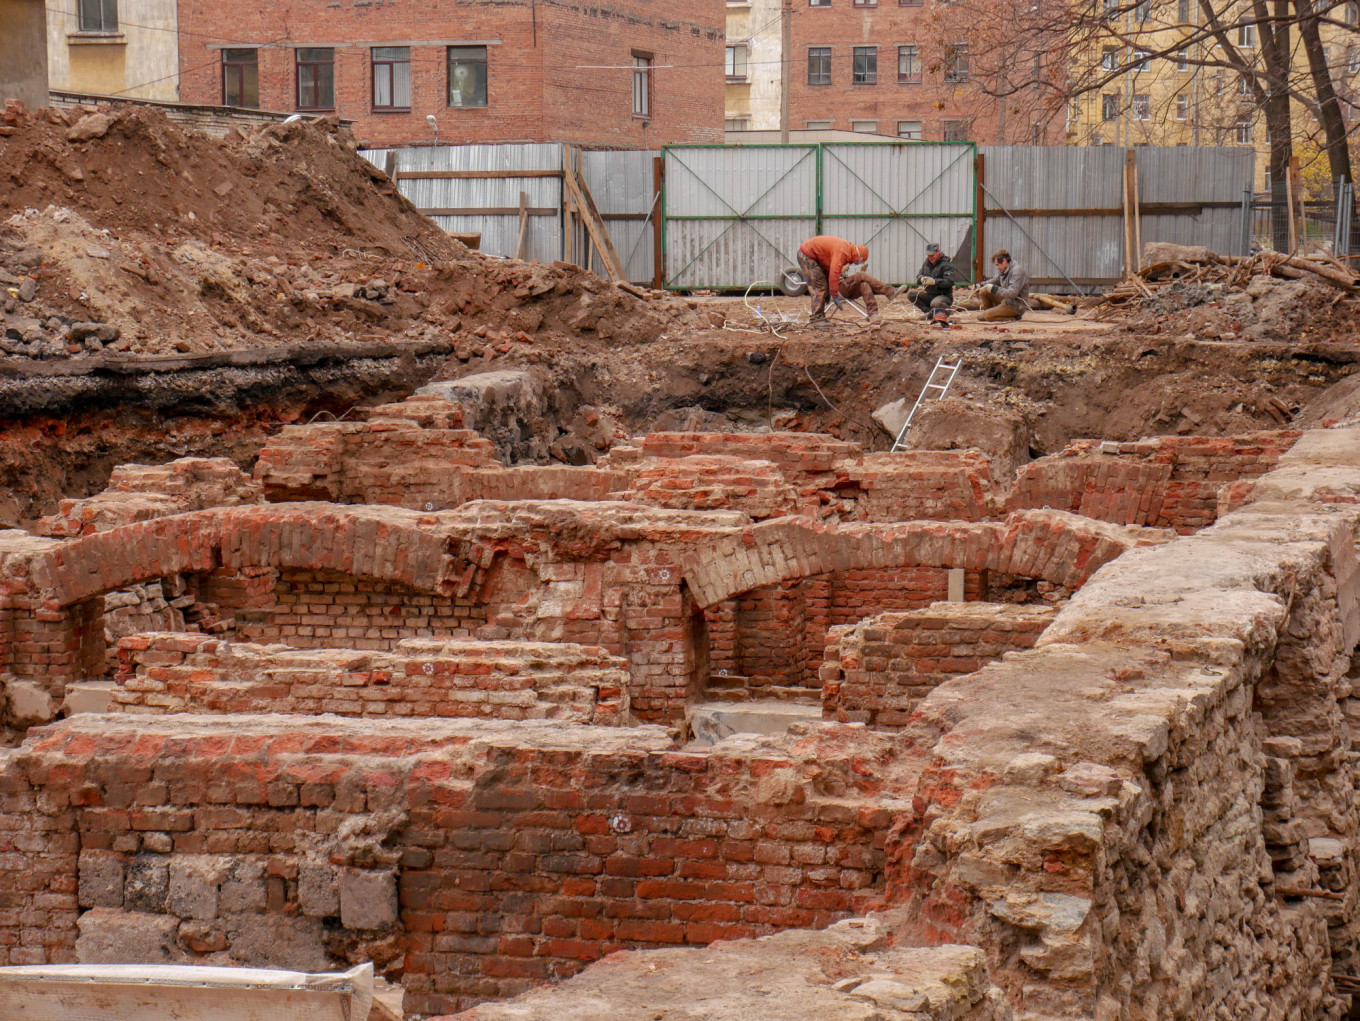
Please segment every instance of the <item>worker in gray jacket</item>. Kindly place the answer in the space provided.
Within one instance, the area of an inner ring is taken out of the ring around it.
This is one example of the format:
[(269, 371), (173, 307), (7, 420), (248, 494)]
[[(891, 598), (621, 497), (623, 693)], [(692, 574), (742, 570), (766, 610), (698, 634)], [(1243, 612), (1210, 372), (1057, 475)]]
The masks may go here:
[(929, 316), (932, 309), (949, 308), (953, 303), (953, 291), (960, 278), (957, 268), (941, 250), (939, 244), (933, 242), (926, 245), (926, 256), (916, 278), (917, 288), (909, 292), (909, 297), (923, 314)]
[(1004, 249), (999, 249), (992, 255), (992, 262), (997, 273), (979, 286), (978, 291), (982, 306), (979, 321), (999, 321), (1020, 319), (1029, 308), (1028, 301), (1030, 286), (1028, 274), (1012, 261), (1010, 253)]

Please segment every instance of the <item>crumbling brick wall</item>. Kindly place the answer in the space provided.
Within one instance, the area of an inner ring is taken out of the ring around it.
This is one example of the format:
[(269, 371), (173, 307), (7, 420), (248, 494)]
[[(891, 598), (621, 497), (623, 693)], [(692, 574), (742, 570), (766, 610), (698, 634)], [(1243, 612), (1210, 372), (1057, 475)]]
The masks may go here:
[(881, 614), (856, 624), (834, 628), (828, 638), (820, 674), (824, 718), (847, 722), (862, 722), (878, 729), (896, 729), (906, 724), (919, 701), (947, 679), (972, 672), (1010, 651), (1030, 649), (1054, 617), (1053, 607), (944, 602), (917, 611)]
[(882, 888), (882, 847), (891, 813), (882, 791), (908, 783), (913, 764), (889, 738), (824, 724), (802, 738), (771, 739), (757, 751), (678, 752), (659, 728), (565, 728), (551, 722), (409, 721), (120, 715), (75, 717), (33, 732), (0, 774), (8, 798), (4, 824), (22, 818), (25, 829), (10, 831), (9, 910), (0, 914), (0, 958), (6, 963), (73, 960), (217, 961), (316, 970), (368, 958), (407, 987), (406, 1011), (438, 1014), (566, 976), (615, 948), (697, 944), (796, 928), (820, 928), (874, 904)]
[(917, 520), (981, 521), (993, 516), (997, 499), (990, 458), (976, 449), (956, 451), (909, 451), (864, 454), (859, 460), (842, 462), (834, 492), (847, 502), (839, 514), (843, 520), (883, 522)]
[(225, 641), (200, 635), (160, 633), (124, 638), (118, 645), (119, 671), (110, 711), (151, 714), (182, 712), (323, 714), (370, 717), (459, 717), (508, 720), (549, 719), (596, 725), (621, 725), (629, 720), (626, 662), (598, 648), (561, 643), (455, 642), (423, 639), (398, 641), (389, 654), (336, 649), (307, 652)]
[(1220, 490), (1269, 473), (1302, 434), (1297, 430), (1255, 433), (1232, 437), (1185, 437), (1165, 436), (1124, 443), (1084, 440), (1070, 445), (1060, 453), (1022, 467), (1004, 505), (1010, 510), (1043, 507), (1067, 510), (1114, 523), (1167, 527), (1188, 535), (1217, 519)]

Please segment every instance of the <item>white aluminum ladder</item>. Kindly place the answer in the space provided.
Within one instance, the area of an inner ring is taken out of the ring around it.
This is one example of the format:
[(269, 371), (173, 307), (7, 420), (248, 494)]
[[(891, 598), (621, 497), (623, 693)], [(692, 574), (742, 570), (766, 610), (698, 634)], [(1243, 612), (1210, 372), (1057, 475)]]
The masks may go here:
[[(961, 359), (953, 364), (948, 363), (940, 356), (930, 374), (916, 402), (896, 437), (890, 452), (898, 451), (918, 411), (929, 400), (940, 400), (945, 397), (962, 363)], [(930, 397), (931, 391), (939, 391), (934, 397)], [(943, 382), (937, 382), (937, 374)]]

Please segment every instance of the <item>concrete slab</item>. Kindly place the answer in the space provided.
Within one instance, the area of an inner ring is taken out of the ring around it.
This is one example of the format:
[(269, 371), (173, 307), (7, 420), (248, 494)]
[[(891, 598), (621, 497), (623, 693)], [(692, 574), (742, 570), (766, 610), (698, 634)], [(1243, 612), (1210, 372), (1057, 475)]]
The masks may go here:
[(767, 700), (740, 703), (720, 702), (699, 704), (691, 708), (687, 715), (687, 724), (693, 746), (711, 746), (735, 734), (783, 734), (793, 723), (821, 723), (822, 713), (820, 705)]

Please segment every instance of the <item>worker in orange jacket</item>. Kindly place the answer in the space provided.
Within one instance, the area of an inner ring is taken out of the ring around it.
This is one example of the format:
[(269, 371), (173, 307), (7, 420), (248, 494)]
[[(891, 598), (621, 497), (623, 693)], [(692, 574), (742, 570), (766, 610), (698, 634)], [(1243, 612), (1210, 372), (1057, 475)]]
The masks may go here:
[(811, 322), (823, 319), (826, 305), (830, 300), (839, 307), (842, 301), (840, 285), (843, 268), (851, 263), (864, 265), (870, 255), (866, 246), (854, 244), (841, 238), (832, 236), (816, 236), (803, 243), (798, 250), (799, 268), (808, 285), (812, 300)]

